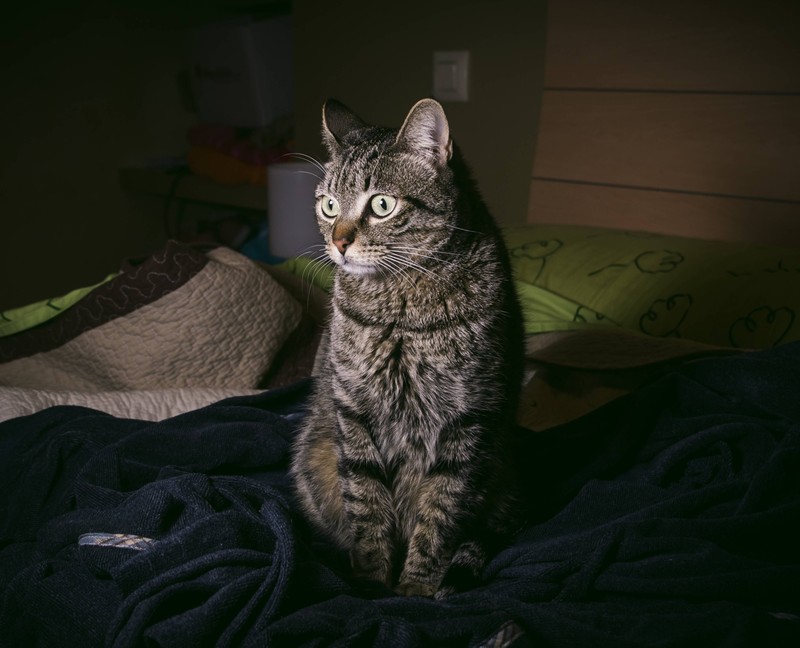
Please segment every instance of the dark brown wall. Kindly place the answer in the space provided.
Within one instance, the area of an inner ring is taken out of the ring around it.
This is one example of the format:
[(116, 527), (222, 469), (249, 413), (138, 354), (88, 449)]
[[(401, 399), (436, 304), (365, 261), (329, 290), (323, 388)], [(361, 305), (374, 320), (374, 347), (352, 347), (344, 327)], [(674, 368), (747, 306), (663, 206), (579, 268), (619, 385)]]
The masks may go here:
[(419, 99), (431, 95), (433, 51), (469, 50), (471, 70), (469, 102), (443, 102), (450, 124), (452, 137), (457, 141), (495, 217), (503, 224), (525, 223), (528, 186), (533, 157), (544, 62), (544, 33), (546, 9), (544, 0), (393, 0), (377, 3), (370, 0), (346, 0), (342, 2), (321, 2), (317, 0), (294, 0), (297, 23), (297, 139), (300, 150), (324, 157), (320, 143), (320, 117), (322, 104), (327, 97), (336, 97), (369, 122), (387, 126), (400, 126), (409, 108)]
[[(161, 199), (127, 193), (119, 187), (118, 169), (154, 155), (185, 153), (185, 133), (196, 117), (183, 105), (176, 79), (186, 67), (188, 29), (209, 16), (242, 13), (244, 7), (271, 6), (272, 0), (215, 0), (113, 3), (90, 0), (65, 3), (16, 3), (0, 24), (0, 69), (4, 83), (0, 122), (0, 310), (57, 295), (97, 281), (117, 269), (124, 258), (148, 252), (161, 241)], [(383, 3), (370, 0), (296, 0), (297, 60), (297, 140), (300, 150), (320, 156), (319, 125), (321, 103), (329, 96), (338, 97), (371, 121), (398, 126), (413, 102), (431, 94), (433, 50), (468, 49), (473, 56), (469, 104), (445, 104), (454, 135), (468, 159), (491, 208), (502, 223), (524, 223), (543, 68), (545, 0), (391, 0)]]
[(129, 9), (118, 3), (83, 2), (15, 4), (16, 10), (26, 12), (3, 18), (0, 72), (4, 85), (0, 117), (0, 309), (21, 305), (93, 283), (118, 269), (124, 257), (142, 254), (161, 236), (158, 201), (129, 195), (120, 189), (117, 174), (119, 167), (158, 154), (184, 152), (185, 132), (194, 117), (182, 107), (175, 78), (184, 64), (184, 28), (180, 12), (160, 9)]
[(545, 85), (531, 193), (530, 221), (602, 225), (724, 239), (738, 239), (800, 246), (800, 4), (794, 0), (675, 0), (664, 4), (629, 0), (551, 0), (549, 12)]

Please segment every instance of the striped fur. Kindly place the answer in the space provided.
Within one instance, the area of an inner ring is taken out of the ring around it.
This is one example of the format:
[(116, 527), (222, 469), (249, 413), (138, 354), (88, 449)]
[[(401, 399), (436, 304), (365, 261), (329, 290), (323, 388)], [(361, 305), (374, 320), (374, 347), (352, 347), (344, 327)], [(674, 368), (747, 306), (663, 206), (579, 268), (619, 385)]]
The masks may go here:
[[(307, 517), (349, 552), (357, 575), (384, 582), (403, 595), (440, 595), (466, 586), (460, 577), (477, 578), (491, 546), (514, 526), (516, 513), (510, 443), (521, 375), (522, 327), (507, 254), (498, 231), (450, 140), (448, 124), (440, 104), (424, 99), (413, 107), (400, 130), (369, 127), (338, 102), (329, 101), (323, 110), (323, 135), (331, 156), (317, 191), (318, 219), (328, 255), (338, 265), (333, 290), (328, 354), (316, 386), (310, 413), (295, 445), (291, 472)], [(383, 208), (397, 201), (389, 215)]]

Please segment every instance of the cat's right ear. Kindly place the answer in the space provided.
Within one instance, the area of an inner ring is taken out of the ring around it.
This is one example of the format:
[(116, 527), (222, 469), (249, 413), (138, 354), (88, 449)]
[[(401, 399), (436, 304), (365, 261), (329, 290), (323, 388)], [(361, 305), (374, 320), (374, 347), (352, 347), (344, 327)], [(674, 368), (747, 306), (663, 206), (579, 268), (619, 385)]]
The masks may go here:
[(341, 147), (343, 140), (350, 132), (363, 128), (367, 125), (347, 107), (335, 99), (328, 99), (323, 106), (322, 113), (322, 125), (323, 141), (331, 155), (336, 154)]
[(427, 158), (432, 159), (438, 164), (445, 165), (452, 156), (452, 143), (449, 133), (449, 125), (442, 106), (436, 101), (432, 99), (422, 99), (413, 106), (399, 132), (395, 143), (406, 147)]

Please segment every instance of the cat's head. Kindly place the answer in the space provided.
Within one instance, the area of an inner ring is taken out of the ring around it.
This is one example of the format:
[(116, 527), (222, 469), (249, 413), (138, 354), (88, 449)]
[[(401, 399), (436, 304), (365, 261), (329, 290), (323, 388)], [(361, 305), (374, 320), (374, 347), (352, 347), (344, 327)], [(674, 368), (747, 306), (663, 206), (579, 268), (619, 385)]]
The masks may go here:
[(362, 276), (386, 276), (420, 269), (436, 256), (436, 251), (450, 236), (453, 229), (456, 194), (448, 162), (453, 154), (447, 119), (440, 104), (431, 99), (423, 99), (412, 107), (400, 129), (388, 129), (368, 125), (339, 102), (330, 99), (323, 107), (323, 140), (331, 156), (316, 192), (316, 212), (328, 255), (345, 271)]

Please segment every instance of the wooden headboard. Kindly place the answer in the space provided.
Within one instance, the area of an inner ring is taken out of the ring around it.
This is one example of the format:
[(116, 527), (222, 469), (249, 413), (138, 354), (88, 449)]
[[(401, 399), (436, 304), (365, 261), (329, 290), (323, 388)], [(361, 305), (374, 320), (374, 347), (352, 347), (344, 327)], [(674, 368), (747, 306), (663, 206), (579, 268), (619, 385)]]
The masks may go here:
[(796, 0), (676, 0), (658, 3), (635, 0), (549, 0), (545, 84), (529, 203), (528, 222), (591, 225), (727, 240), (739, 240), (800, 246), (800, 3)]

